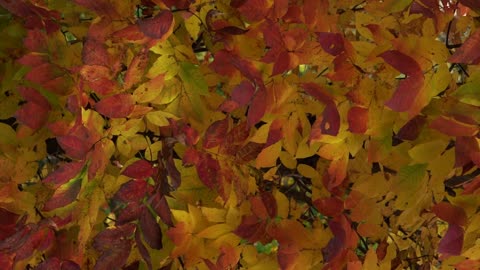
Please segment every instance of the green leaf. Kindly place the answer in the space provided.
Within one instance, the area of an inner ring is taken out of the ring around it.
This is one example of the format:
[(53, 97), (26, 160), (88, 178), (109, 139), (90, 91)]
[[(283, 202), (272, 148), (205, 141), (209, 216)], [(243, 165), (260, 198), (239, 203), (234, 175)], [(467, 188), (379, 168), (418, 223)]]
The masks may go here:
[(459, 87), (455, 93), (452, 95), (455, 97), (460, 101), (467, 104), (476, 106), (480, 106), (480, 81), (473, 81), (468, 83), (467, 83)]
[(200, 71), (197, 65), (187, 62), (180, 62), (179, 65), (180, 66), (179, 75), (182, 81), (184, 82), (187, 92), (194, 93), (202, 95), (208, 95), (208, 86), (206, 81), (203, 75)]

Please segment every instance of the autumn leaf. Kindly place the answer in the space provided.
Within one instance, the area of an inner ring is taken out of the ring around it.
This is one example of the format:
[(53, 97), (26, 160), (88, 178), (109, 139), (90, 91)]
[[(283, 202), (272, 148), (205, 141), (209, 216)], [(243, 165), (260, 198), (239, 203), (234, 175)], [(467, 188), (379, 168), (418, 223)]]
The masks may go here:
[(386, 102), (386, 105), (392, 109), (400, 112), (407, 111), (411, 108), (421, 89), (424, 83), (424, 76), (418, 63), (411, 57), (395, 50), (387, 51), (379, 55), (387, 63), (408, 77), (399, 81), (398, 86), (391, 99)]
[(137, 160), (128, 166), (122, 173), (122, 174), (131, 178), (140, 179), (144, 179), (148, 177), (153, 176), (152, 175), (154, 171), (153, 167), (148, 161), (144, 160)]
[[(87, 172), (88, 165), (82, 165), (82, 170), (74, 177), (70, 179), (66, 183), (62, 184), (56, 188), (54, 192), (52, 197), (46, 202), (43, 208), (44, 211), (51, 211), (58, 208), (63, 207), (73, 202), (77, 197), (80, 191), (82, 184)], [(69, 177), (69, 174), (77, 173), (76, 172), (75, 168), (67, 168), (74, 171), (68, 174), (64, 173), (62, 176), (60, 172), (58, 176)], [(66, 180), (60, 180), (56, 185), (60, 183)]]
[(102, 99), (97, 103), (95, 105), (95, 109), (101, 114), (108, 117), (113, 118), (119, 118), (126, 117), (133, 111), (134, 105), (134, 100), (130, 94), (115, 94), (117, 95), (110, 96)]
[(174, 21), (173, 15), (170, 11), (164, 10), (152, 18), (143, 19), (138, 21), (138, 24), (140, 31), (150, 38), (164, 40), (171, 32), (173, 27)]
[(480, 41), (480, 31), (476, 30), (462, 45), (461, 47), (457, 49), (453, 55), (447, 60), (450, 62), (455, 63), (478, 64), (480, 60), (480, 56), (475, 48), (477, 47)]

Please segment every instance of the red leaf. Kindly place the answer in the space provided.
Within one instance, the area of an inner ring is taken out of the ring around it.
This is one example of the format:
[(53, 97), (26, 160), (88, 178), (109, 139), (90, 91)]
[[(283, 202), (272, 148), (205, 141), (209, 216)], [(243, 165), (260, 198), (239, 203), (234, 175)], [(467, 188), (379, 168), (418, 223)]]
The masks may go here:
[(15, 254), (0, 253), (0, 265), (6, 269), (13, 269), (14, 261)]
[(478, 132), (478, 126), (476, 125), (464, 123), (452, 118), (448, 118), (444, 116), (440, 116), (431, 122), (430, 128), (435, 129), (449, 136), (454, 136), (458, 137), (463, 136), (475, 136)]
[(185, 135), (185, 141), (188, 146), (192, 146), (198, 143), (200, 137), (198, 133), (195, 129), (187, 125), (183, 127), (182, 130)]
[(101, 16), (106, 16), (111, 18), (112, 19), (120, 17), (116, 10), (114, 5), (112, 5), (109, 1), (101, 0), (74, 0), (75, 3), (84, 7), (96, 13)]
[(330, 240), (326, 247), (322, 250), (325, 254), (324, 257), (327, 262), (334, 260), (336, 256), (341, 256), (343, 251), (348, 248), (352, 248), (357, 245), (358, 237), (354, 231), (352, 230), (350, 222), (342, 215), (340, 215), (331, 220), (328, 223), (329, 227), (333, 234), (334, 238)]
[(118, 241), (116, 245), (110, 249), (106, 250), (102, 254), (97, 260), (95, 265), (94, 270), (102, 270), (121, 269), (126, 263), (130, 253), (132, 246), (131, 241), (127, 240)]
[(210, 64), (210, 68), (211, 68), (217, 73), (220, 75), (226, 76), (230, 77), (234, 75), (236, 71), (235, 67), (233, 66), (231, 58), (232, 58), (231, 54), (227, 51), (223, 50), (219, 50), (221, 51), (216, 52), (214, 56), (214, 61)]
[(464, 190), (463, 189), (462, 195), (474, 194), (478, 193), (476, 192), (480, 187), (480, 176), (475, 177), (472, 181), (468, 183), (463, 186)]
[(318, 32), (320, 33), (316, 33), (317, 35), (317, 40), (320, 44), (324, 51), (334, 56), (336, 56), (342, 53), (345, 49), (344, 45), (343, 36), (339, 33)]
[(387, 63), (405, 75), (414, 77), (418, 77), (423, 74), (421, 68), (417, 62), (413, 58), (398, 51), (394, 50), (390, 50), (383, 53), (378, 56), (382, 58)]
[(32, 88), (26, 87), (19, 87), (18, 90), (21, 96), (27, 101), (32, 102), (49, 110), (51, 109), (50, 105), (45, 97), (36, 90)]
[(41, 227), (33, 230), (29, 236), (27, 242), (26, 242), (16, 250), (16, 255), (15, 259), (18, 261), (28, 258), (33, 254), (35, 250), (40, 251), (40, 252), (45, 250), (53, 245), (55, 236), (51, 228), (45, 227)]
[(267, 210), (268, 216), (271, 218), (275, 218), (277, 215), (277, 204), (275, 199), (272, 193), (264, 191), (265, 192), (261, 192), (261, 198), (263, 203)]
[(279, 55), (275, 62), (271, 76), (274, 76), (282, 73), (292, 69), (298, 66), (299, 62), (299, 58), (295, 53), (286, 51), (282, 51)]
[(266, 103), (267, 95), (266, 90), (265, 90), (261, 88), (259, 89), (258, 89), (252, 100), (248, 110), (247, 121), (250, 126), (252, 126), (259, 122), (264, 115), (266, 111), (267, 101)]
[(323, 135), (324, 134), (335, 136), (338, 134), (340, 126), (340, 116), (337, 108), (334, 102), (329, 102), (325, 108), (323, 112), (323, 117), (320, 126)]
[(213, 159), (208, 153), (201, 158), (199, 163), (197, 165), (196, 163), (196, 168), (198, 175), (200, 179), (207, 187), (211, 189), (214, 188), (217, 183), (217, 176), (220, 171), (220, 166), (217, 160)]
[(79, 178), (58, 187), (55, 191), (52, 197), (44, 204), (43, 211), (49, 211), (66, 206), (76, 200), (81, 188), (82, 180), (83, 179)]
[(170, 208), (166, 199), (165, 196), (161, 195), (157, 192), (152, 199), (151, 204), (152, 209), (156, 212), (164, 223), (171, 227), (173, 227), (174, 226), (172, 218), (172, 214)]
[(121, 209), (119, 213), (116, 218), (116, 223), (115, 221), (116, 226), (122, 225), (133, 221), (138, 219), (139, 218), (141, 214), (144, 206), (137, 201), (132, 201), (134, 202), (127, 202), (127, 206), (125, 208)]
[(467, 216), (463, 208), (458, 207), (446, 202), (440, 202), (432, 207), (432, 211), (441, 219), (449, 223), (450, 225), (453, 224), (461, 226), (465, 226), (467, 222)]
[(169, 229), (166, 234), (172, 241), (176, 246), (181, 246), (184, 242), (190, 238), (191, 237), (187, 234), (191, 233), (187, 231), (187, 226), (184, 222), (180, 222), (175, 225), (175, 227)]
[(93, 242), (93, 247), (97, 250), (102, 252), (114, 249), (117, 249), (117, 245), (121, 244), (123, 242), (131, 236), (135, 230), (136, 225), (131, 223), (127, 223), (127, 224), (110, 228), (105, 229), (96, 235)]
[(317, 84), (313, 83), (305, 83), (301, 85), (303, 86), (302, 87), (306, 92), (308, 94), (316, 99), (321, 102), (327, 104), (333, 101), (334, 100), (333, 96), (329, 93), (323, 88)]
[(234, 232), (236, 234), (242, 238), (247, 240), (252, 243), (259, 241), (263, 243), (267, 242), (269, 240), (269, 236), (266, 234), (266, 230), (267, 224), (265, 220), (261, 220), (256, 216), (252, 215), (250, 216), (243, 216), (241, 223)]
[(347, 116), (349, 125), (349, 130), (353, 133), (357, 133), (362, 134), (366, 132), (368, 128), (368, 120), (369, 116), (368, 114), (368, 110), (369, 109), (361, 107), (355, 106), (349, 109)]
[(399, 82), (398, 86), (393, 95), (385, 104), (387, 106), (393, 110), (400, 112), (408, 111), (413, 105), (418, 94), (422, 87), (424, 82), (424, 78), (423, 73), (422, 75), (413, 77), (408, 77), (404, 79)]
[(418, 137), (422, 130), (426, 122), (426, 117), (421, 115), (418, 115), (408, 121), (398, 132), (396, 136), (400, 139), (403, 140), (414, 140)]
[(118, 94), (104, 98), (95, 104), (95, 109), (101, 114), (108, 117), (113, 118), (121, 118), (126, 117), (133, 111), (135, 102), (131, 94)]
[(455, 167), (461, 167), (467, 164), (472, 161), (475, 163), (477, 154), (476, 153), (480, 152), (479, 146), (477, 141), (475, 137), (460, 136), (456, 138), (455, 145)]
[(171, 31), (174, 23), (174, 18), (171, 12), (167, 10), (163, 10), (153, 18), (143, 19), (138, 21), (138, 25), (141, 32), (142, 32), (147, 36), (154, 39), (162, 39), (166, 38)]
[(281, 270), (291, 269), (295, 266), (296, 262), (295, 262), (298, 257), (300, 253), (300, 251), (298, 247), (292, 244), (281, 244), (278, 250), (277, 257), (278, 262)]
[(231, 99), (236, 102), (239, 106), (243, 106), (248, 104), (252, 98), (255, 92), (255, 89), (252, 83), (248, 81), (244, 80), (232, 90), (232, 92)]
[(109, 163), (110, 158), (109, 153), (106, 153), (105, 149), (107, 144), (112, 144), (114, 143), (110, 140), (104, 139), (95, 144), (90, 156), (90, 165), (88, 169), (88, 179), (90, 180), (94, 178), (98, 175), (103, 175), (107, 166)]
[(184, 155), (182, 160), (182, 164), (186, 166), (196, 165), (199, 162), (200, 158), (200, 153), (194, 148), (190, 147), (185, 150)]
[(228, 130), (229, 123), (227, 118), (224, 118), (226, 119), (216, 121), (210, 125), (206, 131), (204, 140), (203, 145), (203, 147), (207, 149), (215, 147), (221, 144), (224, 140)]
[(48, 119), (49, 109), (48, 107), (44, 107), (33, 102), (27, 102), (15, 113), (15, 117), (16, 117), (18, 121), (24, 124), (33, 130), (37, 130), (44, 126)]
[(116, 193), (114, 197), (115, 200), (119, 200), (125, 202), (138, 201), (143, 198), (146, 194), (147, 190), (147, 182), (144, 180), (138, 180), (134, 179), (122, 184), (118, 191)]
[(52, 11), (48, 10), (36, 3), (24, 2), (25, 1), (20, 1), (0, 0), (0, 6), (1, 6), (17, 16), (25, 20), (24, 26), (28, 29), (35, 28), (45, 28), (48, 34), (58, 30), (58, 22), (61, 18), (59, 11)]
[(61, 165), (60, 167), (53, 172), (48, 175), (43, 181), (43, 183), (50, 184), (54, 188), (56, 188), (61, 185), (67, 182), (73, 178), (78, 175), (84, 166), (85, 163), (83, 161), (81, 162), (72, 162)]
[(275, 119), (270, 126), (269, 132), (268, 134), (267, 141), (264, 147), (266, 148), (267, 147), (277, 142), (283, 138), (282, 126), (283, 127), (285, 122), (281, 119)]
[[(311, 26), (315, 24), (315, 23), (318, 19), (318, 14), (319, 4), (322, 3), (326, 3), (321, 1), (313, 0), (304, 0), (303, 5), (303, 12), (305, 19), (305, 23), (309, 26)], [(328, 6), (328, 1), (327, 4)]]
[(267, 15), (271, 6), (271, 2), (270, 4), (269, 1), (265, 0), (246, 0), (240, 7), (239, 5), (238, 11), (250, 22), (255, 22), (264, 19)]
[[(148, 64), (149, 59), (148, 56), (148, 52), (147, 50), (143, 50), (137, 54), (136, 55), (132, 60), (125, 75), (124, 85), (124, 89), (128, 89), (130, 88), (141, 81), (143, 75)], [(163, 75), (161, 78), (164, 79)]]
[(447, 231), (445, 235), (441, 240), (438, 247), (438, 252), (443, 254), (454, 255), (460, 255), (463, 247), (464, 236), (464, 232), (463, 228), (456, 224), (450, 224)]
[(151, 163), (147, 161), (142, 159), (143, 160), (138, 160), (129, 165), (121, 174), (127, 176), (131, 178), (140, 179), (144, 179), (149, 177), (152, 176), (152, 175), (154, 171), (153, 167)]
[(55, 257), (51, 257), (37, 266), (34, 270), (81, 270), (80, 266), (76, 263), (70, 260), (60, 260), (59, 258)]
[(385, 62), (392, 66), (399, 71), (407, 76), (407, 78), (400, 81), (396, 90), (391, 99), (384, 103), (393, 110), (401, 112), (410, 110), (416, 98), (424, 83), (424, 76), (420, 66), (413, 58), (398, 51), (391, 50), (378, 55), (383, 58)]
[(452, 56), (448, 60), (448, 62), (455, 63), (476, 64), (480, 63), (480, 50), (478, 50), (480, 43), (480, 31), (478, 28), (463, 44), (460, 48), (458, 48)]
[(82, 55), (82, 60), (85, 65), (96, 65), (108, 67), (110, 62), (110, 56), (107, 50), (106, 45), (102, 42), (93, 38), (87, 38), (83, 46)]
[(464, 5), (475, 10), (476, 10), (480, 9), (480, 2), (479, 2), (475, 0), (460, 0), (459, 2), (463, 5)]
[(219, 110), (220, 110), (224, 112), (232, 112), (240, 107), (238, 103), (232, 100), (226, 100), (220, 105)]
[(318, 211), (324, 215), (333, 217), (342, 214), (344, 207), (344, 202), (339, 199), (335, 197), (328, 197), (330, 198), (326, 198), (318, 199), (313, 202), (314, 206), (318, 209)]
[(220, 256), (218, 257), (216, 265), (218, 269), (226, 269), (233, 268), (233, 266), (237, 264), (240, 258), (240, 255), (238, 251), (233, 247), (229, 245), (225, 245), (220, 248), (220, 252), (221, 252)]
[(13, 234), (17, 231), (15, 229), (17, 221), (20, 216), (7, 210), (3, 208), (0, 208), (0, 241)]
[(146, 263), (148, 267), (149, 270), (153, 269), (150, 255), (147, 249), (143, 243), (141, 239), (140, 231), (136, 229), (135, 234), (135, 238), (136, 244), (143, 259)]
[(262, 150), (264, 148), (264, 144), (252, 142), (249, 142), (239, 150), (235, 155), (237, 159), (241, 162), (245, 163), (255, 159)]
[(144, 240), (148, 243), (151, 248), (156, 249), (162, 249), (162, 235), (161, 228), (152, 214), (149, 209), (145, 207), (140, 217), (139, 224), (143, 234)]
[(252, 213), (258, 218), (262, 220), (265, 220), (269, 215), (266, 207), (264, 204), (262, 199), (257, 196), (250, 198), (251, 209)]
[(66, 153), (66, 155), (74, 159), (81, 159), (85, 158), (86, 155), (90, 148), (90, 146), (83, 140), (73, 135), (67, 135), (65, 136), (61, 136), (57, 137), (57, 141), (58, 143)]

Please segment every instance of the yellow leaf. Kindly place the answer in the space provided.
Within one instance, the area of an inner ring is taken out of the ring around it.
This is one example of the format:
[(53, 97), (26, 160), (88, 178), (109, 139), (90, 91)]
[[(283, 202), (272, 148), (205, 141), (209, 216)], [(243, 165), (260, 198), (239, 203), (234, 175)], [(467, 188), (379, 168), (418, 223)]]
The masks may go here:
[(0, 144), (14, 144), (16, 141), (16, 133), (11, 126), (8, 125), (3, 123), (0, 123), (0, 135), (1, 133), (0, 140)]
[(299, 164), (297, 167), (298, 172), (302, 175), (308, 178), (316, 178), (320, 177), (320, 174), (313, 168), (312, 167), (305, 164)]
[(285, 194), (277, 190), (273, 194), (277, 203), (277, 214), (278, 216), (283, 218), (287, 218), (289, 213), (290, 204), (288, 199), (285, 195)]
[(218, 249), (227, 244), (234, 247), (238, 246), (238, 245), (242, 239), (238, 236), (235, 234), (230, 232), (221, 236), (214, 240), (214, 242), (212, 243), (214, 247)]
[(155, 104), (159, 104), (159, 105), (172, 103), (179, 96), (182, 91), (181, 85), (178, 79), (174, 78), (169, 81), (167, 81), (165, 86), (162, 90), (162, 91), (161, 95), (159, 95), (153, 100), (149, 103)]
[(190, 16), (188, 19), (184, 20), (185, 26), (186, 29), (192, 39), (193, 40), (197, 40), (198, 36), (200, 32), (200, 28), (201, 22), (197, 16)]
[(117, 139), (116, 143), (117, 149), (123, 156), (129, 156), (131, 151), (131, 144), (129, 140), (124, 136), (120, 135)]
[[(120, 134), (126, 137), (130, 137), (137, 133), (140, 130), (144, 129), (144, 123), (142, 119), (131, 119), (127, 121), (126, 122), (124, 118), (120, 118), (116, 119), (111, 119), (111, 127), (112, 125), (111, 131), (112, 135), (120, 135)], [(116, 123), (114, 122), (118, 121), (121, 123)]]
[(216, 224), (209, 227), (208, 227), (197, 234), (197, 237), (211, 239), (216, 239), (221, 236), (232, 231), (234, 229), (228, 225), (228, 224), (223, 223), (219, 223), (221, 224)]
[(282, 151), (279, 156), (282, 163), (286, 167), (290, 169), (294, 169), (295, 168), (297, 164), (297, 160), (289, 153), (284, 151)]
[(225, 217), (227, 213), (228, 212), (224, 209), (216, 208), (205, 207), (202, 207), (201, 209), (203, 214), (208, 221), (211, 222), (216, 223), (225, 222)]
[(170, 113), (164, 111), (158, 110), (156, 111), (152, 111), (146, 114), (146, 117), (149, 122), (156, 126), (160, 126), (159, 127), (163, 126), (167, 126), (170, 124), (167, 118), (175, 119), (175, 120), (179, 118)]
[(307, 143), (308, 139), (308, 137), (304, 137), (304, 138), (298, 145), (297, 151), (295, 155), (295, 158), (299, 159), (300, 158), (305, 158), (313, 156), (316, 153), (320, 146), (320, 143), (318, 142), (313, 142), (309, 144)]
[(256, 130), (254, 134), (250, 139), (251, 142), (261, 143), (265, 143), (267, 141), (268, 135), (270, 128), (271, 123), (266, 123), (268, 124), (263, 125), (257, 130)]
[(281, 141), (279, 141), (274, 144), (269, 146), (261, 151), (256, 160), (256, 166), (257, 168), (264, 167), (271, 167), (275, 166), (277, 158), (278, 158), (281, 150)]
[(134, 100), (138, 103), (144, 103), (149, 102), (155, 99), (161, 93), (163, 88), (154, 89), (150, 87), (145, 83), (146, 84), (142, 84), (134, 90), (133, 95)]
[(374, 249), (369, 249), (367, 253), (364, 261), (363, 268), (365, 270), (372, 270), (379, 269), (378, 264), (377, 265), (378, 261), (377, 255)]
[(415, 161), (419, 163), (428, 163), (433, 160), (440, 156), (441, 154), (446, 148), (448, 144), (448, 141), (436, 140), (434, 141), (433, 141), (417, 145), (412, 148), (408, 151), (409, 156)]
[(159, 142), (156, 142), (147, 147), (146, 151), (145, 152), (145, 158), (148, 160), (153, 161), (157, 160), (158, 156), (158, 152), (160, 152), (162, 148), (162, 142), (158, 141)]
[(178, 74), (179, 70), (179, 66), (178, 66), (175, 58), (169, 55), (163, 55), (159, 57), (158, 57), (149, 70), (147, 74), (148, 79), (149, 78), (153, 78), (161, 74), (165, 74), (165, 80), (168, 80), (172, 78), (176, 75)]

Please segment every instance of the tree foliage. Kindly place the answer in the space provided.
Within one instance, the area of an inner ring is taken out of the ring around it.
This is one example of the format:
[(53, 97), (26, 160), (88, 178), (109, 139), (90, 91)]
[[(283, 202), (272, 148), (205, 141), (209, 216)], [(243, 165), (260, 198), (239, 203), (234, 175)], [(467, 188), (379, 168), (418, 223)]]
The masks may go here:
[(480, 149), (479, 145), (480, 101), (480, 57), (479, 2), (471, 0), (237, 0), (84, 0), (62, 1), (32, 0), (0, 0), (0, 107), (0, 263), (3, 269), (442, 269), (480, 269), (480, 214)]

